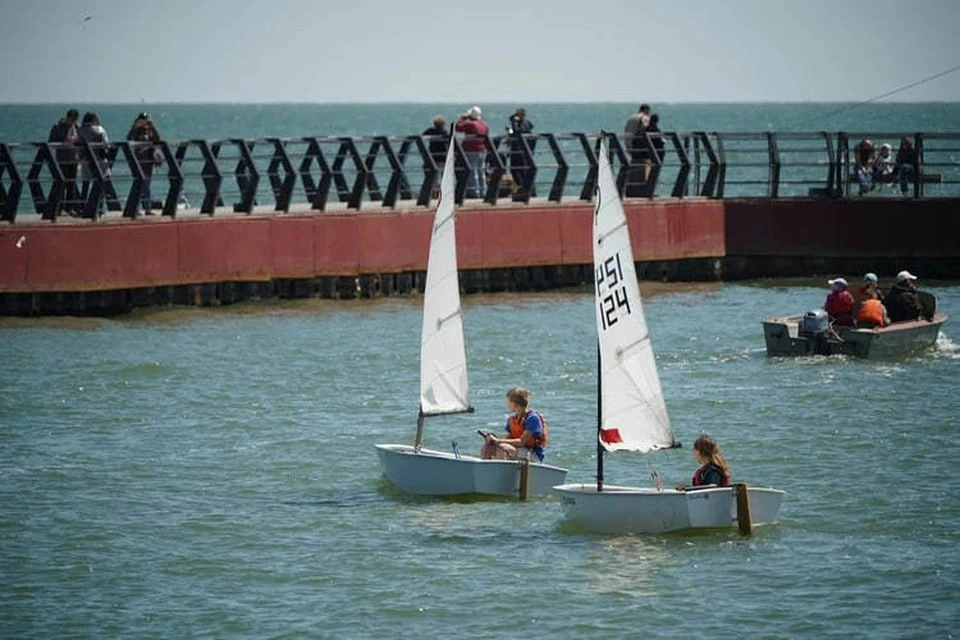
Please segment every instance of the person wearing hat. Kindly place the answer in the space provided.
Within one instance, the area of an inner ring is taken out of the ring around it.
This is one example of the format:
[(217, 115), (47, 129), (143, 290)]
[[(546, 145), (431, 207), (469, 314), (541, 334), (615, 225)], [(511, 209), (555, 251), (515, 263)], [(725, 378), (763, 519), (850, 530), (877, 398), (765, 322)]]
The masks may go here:
[(486, 194), (486, 183), (484, 169), (486, 150), (485, 139), (489, 132), (489, 128), (482, 118), (482, 113), (479, 106), (473, 106), (465, 113), (460, 116), (455, 126), (456, 131), (466, 134), (462, 147), (469, 165), (469, 169), (467, 185), (467, 197), (478, 198)]
[(921, 314), (921, 309), (915, 283), (917, 277), (908, 271), (904, 270), (897, 274), (895, 283), (890, 289), (886, 298), (886, 305), (890, 321), (894, 322), (911, 321), (918, 319)]
[(877, 276), (872, 273), (867, 273), (864, 278), (865, 284), (860, 290), (859, 303), (856, 314), (857, 327), (865, 328), (882, 327), (887, 326), (890, 322), (887, 311), (880, 297), (880, 292), (877, 287)]
[(859, 292), (858, 300), (862, 301), (873, 298), (878, 299), (881, 303), (884, 301), (885, 297), (883, 293), (879, 288), (878, 283), (878, 277), (875, 273), (869, 272), (864, 275), (864, 284), (860, 287)]
[(824, 307), (828, 314), (832, 323), (838, 326), (855, 326), (854, 311), (855, 301), (852, 295), (848, 290), (848, 283), (843, 277), (839, 278), (828, 280), (828, 284), (832, 287), (831, 293), (827, 296)]

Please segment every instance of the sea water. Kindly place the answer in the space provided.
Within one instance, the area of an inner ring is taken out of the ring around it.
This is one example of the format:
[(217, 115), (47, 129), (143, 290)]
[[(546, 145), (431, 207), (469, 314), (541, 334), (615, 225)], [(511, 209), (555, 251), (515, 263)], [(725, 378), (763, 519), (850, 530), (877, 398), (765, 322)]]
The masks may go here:
[[(807, 310), (823, 303), (824, 282), (771, 281), (739, 284), (642, 286), (652, 339), (674, 430), (685, 448), (645, 455), (621, 453), (606, 456), (606, 481), (651, 487), (648, 460), (668, 485), (688, 481), (696, 466), (688, 446), (703, 431), (717, 437), (738, 481), (786, 490), (780, 522), (744, 539), (735, 532), (597, 537), (566, 525), (556, 498), (532, 501), (427, 499), (400, 494), (383, 482), (374, 443), (412, 443), (416, 423), (421, 300), (260, 302), (224, 308), (155, 310), (113, 319), (4, 319), (0, 329), (0, 637), (432, 638), (799, 637), (949, 638), (960, 623), (960, 477), (957, 473), (960, 354), (951, 319), (934, 349), (904, 358), (870, 363), (843, 357), (782, 359), (765, 356), (760, 318)], [(474, 429), (500, 429), (506, 388), (525, 384), (552, 427), (548, 461), (569, 468), (569, 482), (592, 482), (596, 466), (596, 343), (592, 297), (588, 291), (550, 294), (470, 296), (463, 299), (469, 372), (476, 415), (428, 419), (425, 444), (443, 450), (475, 451), (482, 444)], [(946, 314), (960, 314), (960, 286), (928, 282)]]

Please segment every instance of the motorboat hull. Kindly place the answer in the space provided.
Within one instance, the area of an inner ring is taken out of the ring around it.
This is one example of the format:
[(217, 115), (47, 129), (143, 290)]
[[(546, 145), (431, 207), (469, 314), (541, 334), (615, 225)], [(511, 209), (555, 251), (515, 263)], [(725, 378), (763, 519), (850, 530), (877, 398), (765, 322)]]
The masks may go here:
[(801, 332), (802, 316), (791, 316), (763, 320), (763, 325), (767, 354), (773, 356), (847, 355), (867, 359), (881, 359), (901, 356), (932, 347), (936, 342), (940, 328), (948, 318), (938, 312), (931, 320), (921, 320), (894, 323), (886, 327), (873, 329), (843, 328), (834, 327), (835, 331), (814, 335), (806, 335)]
[[(688, 491), (607, 485), (599, 493), (595, 484), (569, 484), (555, 487), (568, 521), (587, 531), (608, 534), (654, 534), (693, 529), (737, 528), (738, 524), (738, 509), (735, 489), (731, 487), (720, 487)], [(752, 525), (763, 525), (776, 522), (784, 492), (776, 489), (749, 487), (748, 492)]]
[(529, 464), (527, 495), (531, 497), (550, 495), (554, 486), (565, 481), (568, 470), (546, 464), (513, 460), (485, 460), (478, 457), (461, 455), (422, 448), (418, 453), (411, 445), (377, 444), (376, 448), (385, 477), (391, 485), (404, 492), (419, 495), (450, 496), (476, 494), (517, 498), (520, 494), (521, 468), (522, 464)]

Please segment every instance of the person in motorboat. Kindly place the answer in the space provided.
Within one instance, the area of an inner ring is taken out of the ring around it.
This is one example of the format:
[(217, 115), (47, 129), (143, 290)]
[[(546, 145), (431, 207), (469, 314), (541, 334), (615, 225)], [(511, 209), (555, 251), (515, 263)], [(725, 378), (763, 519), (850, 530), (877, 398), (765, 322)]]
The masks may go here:
[(529, 409), (529, 391), (522, 387), (515, 387), (506, 392), (506, 405), (510, 414), (507, 420), (505, 429), (507, 436), (501, 439), (492, 434), (486, 434), (481, 451), (481, 459), (517, 459), (519, 450), (527, 450), (535, 455), (541, 463), (544, 458), (544, 450), (547, 443), (547, 424), (541, 412)]
[(897, 274), (895, 283), (888, 292), (886, 299), (887, 310), (891, 322), (914, 321), (921, 315), (921, 308), (915, 283), (917, 277), (908, 271), (904, 270)]
[(886, 308), (878, 298), (877, 293), (875, 289), (864, 288), (862, 291), (862, 296), (856, 319), (858, 327), (865, 328), (881, 328), (890, 324), (890, 322)]
[[(715, 439), (706, 434), (701, 434), (695, 441), (693, 445), (693, 457), (700, 466), (693, 475), (691, 487), (700, 487), (708, 485), (714, 485), (724, 487), (729, 486), (731, 475), (730, 468), (722, 455)], [(679, 491), (689, 490), (686, 485), (680, 484), (675, 488)]]
[(855, 301), (852, 295), (848, 290), (848, 283), (844, 278), (828, 279), (828, 284), (832, 286), (832, 291), (827, 297), (823, 308), (826, 310), (832, 323), (837, 326), (855, 326), (854, 311)]
[(864, 284), (860, 287), (858, 300), (862, 301), (871, 298), (875, 298), (883, 304), (885, 297), (878, 284), (878, 276), (872, 272), (864, 274)]

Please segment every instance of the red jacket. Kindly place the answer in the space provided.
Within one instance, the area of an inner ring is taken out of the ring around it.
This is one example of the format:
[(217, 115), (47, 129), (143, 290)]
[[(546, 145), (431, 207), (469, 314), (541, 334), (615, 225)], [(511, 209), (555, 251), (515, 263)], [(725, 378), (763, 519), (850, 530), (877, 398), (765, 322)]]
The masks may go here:
[(853, 310), (855, 305), (854, 299), (851, 293), (845, 289), (831, 292), (827, 297), (824, 307), (828, 314), (835, 324), (843, 326), (854, 326)]
[(457, 121), (454, 129), (458, 132), (466, 133), (468, 137), (463, 141), (462, 146), (464, 152), (479, 152), (485, 149), (484, 141), (482, 137), (488, 135), (489, 131), (489, 127), (484, 121), (479, 119), (464, 118)]

